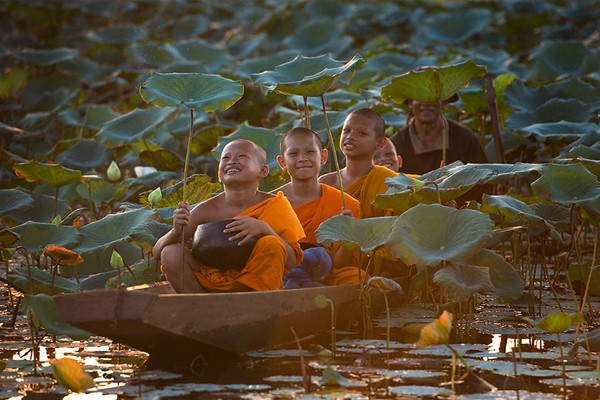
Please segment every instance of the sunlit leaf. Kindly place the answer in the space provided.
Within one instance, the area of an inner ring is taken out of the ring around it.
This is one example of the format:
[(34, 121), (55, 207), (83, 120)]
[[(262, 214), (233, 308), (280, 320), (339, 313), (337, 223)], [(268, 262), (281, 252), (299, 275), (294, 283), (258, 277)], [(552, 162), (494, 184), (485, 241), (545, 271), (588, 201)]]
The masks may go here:
[(160, 107), (170, 106), (177, 107), (182, 104), (191, 109), (203, 109), (206, 113), (228, 109), (240, 99), (244, 90), (242, 83), (215, 75), (196, 73), (152, 73), (140, 87), (140, 94), (145, 101)]
[(419, 349), (431, 345), (444, 344), (448, 343), (450, 332), (452, 328), (453, 317), (452, 313), (444, 310), (439, 318), (434, 319), (433, 321), (424, 326), (421, 330), (419, 339), (414, 345)]
[(380, 292), (384, 293), (395, 292), (402, 294), (403, 291), (401, 286), (398, 283), (391, 279), (379, 276), (375, 276), (368, 279), (367, 285), (376, 289)]
[(82, 365), (74, 359), (63, 357), (64, 358), (51, 360), (50, 362), (52, 366), (53, 375), (60, 384), (71, 391), (79, 393), (85, 391), (86, 389), (94, 387), (94, 381), (91, 375), (85, 371)]
[(57, 187), (63, 186), (67, 184), (77, 182), (81, 179), (82, 175), (81, 171), (74, 170), (66, 168), (58, 164), (48, 164), (35, 161), (30, 161), (25, 163), (21, 163), (14, 166), (15, 173), (20, 177), (27, 180), (29, 182), (42, 182)]
[(357, 250), (366, 253), (371, 252), (384, 245), (389, 236), (391, 227), (396, 221), (398, 217), (379, 217), (362, 219), (358, 219), (344, 215), (337, 215), (323, 222), (319, 227), (315, 233), (318, 242), (328, 247), (335, 243), (340, 243), (349, 250)]
[(461, 210), (436, 204), (427, 205), (419, 204), (402, 214), (394, 225), (385, 245), (389, 252), (402, 260), (408, 265), (415, 264), (421, 266), (436, 265), (443, 260), (452, 261), (467, 257), (477, 252), (488, 238), (492, 236), (493, 223), (487, 215), (475, 210), (465, 209)]
[(407, 99), (430, 103), (442, 102), (449, 98), (474, 79), (483, 77), (486, 73), (486, 68), (475, 64), (470, 60), (446, 67), (434, 68), (417, 71), (411, 71), (402, 75), (392, 78), (391, 83), (382, 87), (381, 95), (384, 100), (391, 100), (396, 103), (401, 104)]
[(311, 57), (298, 56), (291, 61), (276, 67), (274, 71), (266, 71), (259, 74), (253, 74), (252, 77), (256, 85), (260, 86), (266, 93), (273, 91), (281, 94), (290, 95), (298, 95), (306, 97), (310, 97), (321, 96), (330, 89), (335, 82), (340, 81), (346, 83), (351, 79), (353, 72), (360, 64), (364, 60), (359, 55), (355, 55), (351, 60), (345, 63), (323, 55), (324, 56)]
[[(186, 186), (187, 194), (187, 200), (191, 205), (205, 200), (209, 198), (211, 194), (220, 190), (220, 184), (211, 182), (211, 177), (199, 174), (195, 174), (188, 177)], [(155, 208), (160, 208), (171, 207), (176, 208), (183, 197), (182, 188), (184, 182), (180, 181), (174, 185), (161, 190), (162, 199), (159, 203), (154, 205)], [(140, 203), (146, 206), (150, 206), (150, 203), (148, 199), (149, 192), (140, 196)]]
[(341, 386), (347, 383), (347, 379), (345, 378), (331, 367), (328, 365), (323, 372), (323, 376), (319, 382), (321, 386)]
[(38, 328), (43, 328), (48, 332), (55, 335), (65, 335), (75, 340), (83, 340), (90, 337), (91, 333), (64, 322), (59, 313), (56, 305), (52, 297), (46, 294), (40, 294), (34, 295), (26, 294), (23, 299), (23, 307), (30, 319), (35, 323)]
[(52, 244), (46, 246), (44, 250), (43, 255), (51, 258), (53, 262), (57, 265), (72, 267), (75, 267), (79, 265), (83, 262), (83, 258), (78, 254), (66, 248)]
[(569, 314), (561, 312), (548, 315), (539, 321), (535, 321), (527, 317), (523, 318), (528, 323), (546, 332), (553, 333), (560, 333), (572, 326), (583, 323), (583, 315), (580, 313), (575, 313)]

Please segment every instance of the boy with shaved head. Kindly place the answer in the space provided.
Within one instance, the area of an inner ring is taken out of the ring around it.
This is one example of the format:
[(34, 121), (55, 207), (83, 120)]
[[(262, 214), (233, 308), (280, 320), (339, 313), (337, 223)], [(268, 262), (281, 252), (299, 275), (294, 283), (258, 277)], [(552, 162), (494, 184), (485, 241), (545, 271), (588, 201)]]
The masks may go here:
[[(276, 195), (258, 190), (261, 180), (267, 176), (269, 171), (264, 150), (251, 141), (241, 139), (232, 141), (225, 146), (220, 157), (218, 176), (224, 187), (223, 192), (199, 204), (190, 211), (187, 203), (180, 203), (173, 215), (173, 229), (158, 240), (153, 250), (154, 257), (162, 262), (162, 270), (177, 292), (199, 292), (208, 291), (219, 292), (281, 289), (286, 270), (298, 265), (302, 259), (302, 251), (298, 241), (304, 237), (304, 231), (289, 202), (281, 192)], [(180, 245), (182, 233), (186, 240), (192, 238), (200, 224), (233, 219), (222, 232), (226, 234), (234, 234), (228, 239), (241, 245), (253, 239), (257, 238), (247, 263), (241, 270), (217, 268), (199, 263), (187, 248), (183, 253)], [(182, 261), (184, 270), (183, 288), (180, 283), (179, 277)]]
[[(383, 216), (387, 214), (386, 210), (378, 208), (372, 204), (378, 194), (386, 192), (385, 179), (399, 174), (381, 165), (374, 165), (373, 158), (376, 151), (384, 147), (388, 141), (385, 135), (385, 122), (379, 113), (368, 108), (361, 108), (350, 113), (345, 120), (340, 138), (340, 148), (346, 159), (346, 166), (340, 170), (343, 187), (345, 191), (360, 202), (362, 217), (366, 218)], [(340, 189), (340, 184), (336, 171), (320, 176), (318, 181)]]

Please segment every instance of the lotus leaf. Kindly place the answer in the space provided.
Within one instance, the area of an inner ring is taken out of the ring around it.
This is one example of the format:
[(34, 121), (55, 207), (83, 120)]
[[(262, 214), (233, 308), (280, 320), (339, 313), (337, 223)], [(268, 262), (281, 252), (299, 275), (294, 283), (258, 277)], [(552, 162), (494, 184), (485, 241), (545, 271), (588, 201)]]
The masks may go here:
[(0, 99), (8, 99), (16, 96), (18, 92), (22, 90), (26, 82), (28, 76), (28, 72), (22, 69), (13, 69), (6, 72), (0, 77)]
[(53, 298), (46, 294), (39, 294), (35, 295), (25, 294), (23, 301), (23, 306), (26, 311), (28, 316), (32, 319), (37, 327), (42, 327), (47, 331), (55, 335), (65, 335), (75, 340), (81, 340), (89, 338), (91, 334), (84, 330), (75, 327), (63, 321), (60, 315)]
[(15, 57), (28, 63), (40, 66), (48, 66), (56, 64), (60, 62), (73, 59), (79, 55), (79, 51), (77, 50), (65, 48), (58, 48), (50, 50), (26, 50), (14, 52)]
[(508, 102), (514, 109), (533, 112), (548, 101), (555, 98), (564, 99), (576, 99), (593, 107), (600, 105), (600, 90), (577, 79), (568, 79), (559, 82), (543, 86), (533, 86), (521, 80), (514, 80), (506, 89), (504, 93)]
[(340, 81), (347, 84), (352, 77), (354, 71), (363, 61), (361, 56), (355, 55), (351, 60), (345, 63), (338, 61), (326, 56), (310, 57), (298, 56), (291, 61), (277, 66), (274, 71), (267, 71), (257, 74), (252, 75), (255, 84), (261, 87), (263, 91), (267, 94), (272, 91), (286, 95), (297, 95), (305, 97), (314, 97), (323, 95), (332, 87), (335, 82)]
[(434, 266), (443, 261), (456, 261), (477, 253), (485, 242), (492, 234), (493, 223), (487, 215), (478, 211), (469, 209), (459, 210), (437, 204), (426, 205), (419, 204), (402, 214), (394, 225), (385, 245), (389, 252), (403, 261), (406, 265), (429, 266)]
[(593, 108), (589, 105), (577, 99), (562, 99), (554, 98), (549, 100), (534, 111), (521, 111), (512, 113), (506, 121), (506, 125), (507, 129), (514, 130), (536, 124), (566, 121), (574, 123), (587, 123), (592, 118), (593, 112)]
[(491, 281), (489, 269), (485, 267), (481, 267), (472, 265), (454, 265), (454, 264), (440, 269), (433, 275), (433, 282), (441, 286), (450, 297), (458, 302), (464, 302), (469, 300), (474, 294), (479, 293), (483, 294), (494, 290), (494, 286)]
[(112, 147), (115, 147), (144, 139), (155, 133), (156, 129), (175, 113), (176, 109), (172, 107), (167, 107), (159, 110), (149, 109), (137, 109), (112, 120), (105, 125), (96, 137), (97, 140)]
[(131, 26), (113, 26), (115, 27), (110, 27), (88, 34), (89, 38), (94, 41), (105, 44), (114, 45), (125, 45), (143, 40), (146, 36), (145, 31), (137, 27)]
[(584, 76), (590, 73), (597, 72), (600, 68), (600, 53), (596, 50), (589, 48), (581, 41), (570, 40), (572, 41), (547, 41), (543, 42), (535, 49), (531, 53), (531, 61), (529, 64), (529, 69), (533, 80), (551, 80), (559, 76), (565, 76), (577, 77)]
[(161, 43), (157, 42), (149, 42), (151, 43), (135, 44), (129, 48), (129, 54), (138, 62), (149, 65), (159, 67), (164, 67), (174, 62), (176, 58), (170, 50)]
[(278, 65), (286, 63), (292, 60), (299, 55), (299, 52), (294, 50), (284, 50), (274, 54), (270, 54), (262, 57), (244, 59), (236, 68), (236, 75), (238, 75), (245, 79), (250, 79), (251, 75), (266, 71), (274, 70)]
[(140, 161), (145, 165), (154, 167), (158, 170), (176, 171), (182, 169), (184, 160), (176, 152), (166, 149), (161, 149), (153, 151), (144, 151), (139, 154)]
[(54, 276), (48, 271), (37, 268), (15, 267), (12, 272), (7, 276), (7, 280), (22, 293), (33, 294), (41, 294), (54, 295), (62, 293), (71, 293), (81, 291), (81, 286), (69, 279), (59, 276)]
[(51, 220), (58, 215), (67, 215), (71, 210), (71, 208), (66, 201), (54, 197), (41, 194), (37, 191), (29, 191), (22, 189), (18, 190), (30, 195), (33, 200), (32, 206), (27, 208), (21, 208), (17, 210), (13, 210), (10, 216), (11, 220), (21, 223), (28, 221), (33, 221), (46, 222)]
[(294, 31), (294, 34), (284, 39), (283, 44), (288, 48), (310, 56), (319, 56), (323, 54), (342, 54), (350, 47), (354, 40), (353, 36), (345, 35), (341, 25), (337, 24), (333, 24), (329, 18), (323, 18), (315, 19), (313, 18), (302, 24)]
[(177, 107), (182, 104), (191, 109), (201, 109), (208, 113), (228, 109), (241, 98), (244, 90), (241, 82), (232, 80), (216, 75), (196, 73), (152, 73), (140, 87), (140, 94), (145, 101), (160, 107)]
[(32, 207), (33, 203), (32, 197), (28, 194), (18, 190), (12, 189), (7, 189), (3, 190), (0, 190), (0, 215), (7, 215), (14, 210), (25, 209)]
[(323, 222), (319, 227), (315, 233), (318, 242), (327, 247), (331, 246), (335, 243), (340, 243), (346, 248), (353, 251), (360, 251), (363, 253), (368, 253), (374, 251), (386, 243), (391, 228), (396, 221), (398, 217), (379, 217), (363, 219), (358, 219), (344, 215), (337, 215)]
[(597, 131), (597, 125), (590, 123), (583, 123), (569, 122), (563, 120), (559, 122), (543, 123), (537, 123), (518, 129), (517, 133), (525, 137), (533, 137), (542, 142), (548, 138), (557, 139), (565, 139), (571, 141), (577, 139), (586, 134)]
[(474, 8), (469, 8), (464, 11), (456, 11), (449, 13), (436, 13), (427, 18), (422, 26), (422, 34), (430, 39), (452, 45), (462, 44), (474, 35), (480, 34), (488, 28), (493, 17), (491, 11), (485, 8)]
[(51, 244), (56, 244), (68, 248), (75, 246), (81, 239), (81, 235), (75, 227), (59, 226), (52, 224), (29, 221), (22, 224), (8, 229), (12, 232), (20, 236), (20, 238), (16, 244), (18, 246), (23, 246), (30, 255), (37, 257), (42, 254), (46, 245)]
[(91, 169), (99, 169), (107, 164), (111, 159), (114, 151), (104, 146), (93, 139), (81, 139), (76, 141), (73, 146), (57, 155), (56, 161), (62, 165), (83, 171), (87, 171)]
[(600, 184), (597, 177), (588, 171), (585, 167), (578, 163), (564, 165), (550, 164), (546, 167), (542, 176), (531, 184), (533, 191), (538, 197), (551, 200), (563, 204), (577, 204), (597, 200), (600, 196)]
[(466, 260), (465, 263), (489, 268), (489, 277), (492, 284), (494, 293), (505, 301), (509, 302), (514, 301), (520, 298), (523, 292), (525, 285), (515, 268), (502, 256), (493, 251), (486, 249), (481, 249), (481, 251)]
[(105, 123), (119, 116), (111, 107), (104, 105), (88, 104), (75, 108), (71, 108), (60, 113), (59, 118), (65, 125), (70, 126), (90, 129), (95, 131), (100, 130)]
[(530, 324), (546, 332), (553, 333), (560, 333), (572, 326), (580, 324), (583, 322), (583, 315), (580, 313), (575, 313), (569, 314), (562, 312), (551, 314), (538, 321), (531, 320), (530, 318), (526, 317), (523, 319)]
[(52, 370), (54, 376), (59, 383), (67, 389), (77, 393), (84, 392), (86, 389), (94, 387), (94, 380), (90, 374), (85, 371), (83, 366), (77, 361), (71, 358), (63, 357), (64, 358), (51, 360)]
[[(231, 65), (232, 61), (230, 56), (225, 48), (214, 45), (202, 40), (196, 39), (178, 42), (172, 45), (166, 43), (165, 48), (174, 56), (177, 61), (184, 63), (190, 63), (202, 66), (202, 69), (196, 69), (196, 71), (200, 70), (213, 72), (220, 71), (223, 66)], [(229, 108), (220, 106), (216, 109), (210, 110), (204, 110), (208, 112), (217, 110), (221, 110)], [(213, 85), (209, 81), (205, 81), (202, 85)], [(191, 107), (188, 105), (189, 108), (198, 108), (197, 106)], [(179, 68), (177, 71), (181, 71)]]
[(71, 183), (79, 181), (82, 176), (82, 172), (66, 168), (58, 164), (47, 164), (34, 161), (30, 161), (25, 163), (21, 163), (14, 166), (15, 173), (29, 182), (42, 182), (53, 186), (58, 187)]
[(426, 69), (418, 71), (411, 71), (402, 75), (392, 78), (391, 83), (381, 88), (381, 95), (384, 100), (391, 100), (397, 104), (401, 104), (408, 99), (429, 103), (434, 103), (443, 102), (469, 83), (471, 80), (485, 76), (486, 72), (486, 67), (474, 64), (470, 59), (463, 62), (446, 67)]

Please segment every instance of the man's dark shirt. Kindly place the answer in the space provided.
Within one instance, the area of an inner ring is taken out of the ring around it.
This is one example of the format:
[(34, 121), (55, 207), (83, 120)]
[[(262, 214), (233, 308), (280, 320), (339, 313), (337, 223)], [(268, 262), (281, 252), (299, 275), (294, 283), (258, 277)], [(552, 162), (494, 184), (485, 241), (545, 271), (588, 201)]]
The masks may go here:
[[(420, 154), (416, 154), (409, 134), (409, 125), (406, 125), (389, 138), (395, 146), (398, 154), (402, 156), (402, 163), (401, 172), (421, 175), (433, 170), (440, 168), (440, 164), (442, 159), (442, 149), (424, 152)], [(470, 163), (487, 163), (489, 162), (479, 141), (469, 129), (448, 119), (448, 138), (449, 146), (446, 150), (446, 165), (459, 160), (465, 164)]]

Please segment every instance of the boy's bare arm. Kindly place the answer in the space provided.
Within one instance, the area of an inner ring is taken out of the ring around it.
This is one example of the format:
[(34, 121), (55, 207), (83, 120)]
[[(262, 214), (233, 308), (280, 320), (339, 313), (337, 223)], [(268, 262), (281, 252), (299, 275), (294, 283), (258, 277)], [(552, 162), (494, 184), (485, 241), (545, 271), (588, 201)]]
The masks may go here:
[(272, 235), (278, 237), (284, 245), (286, 249), (287, 256), (285, 268), (288, 269), (295, 267), (296, 261), (296, 255), (290, 244), (288, 243), (275, 232), (270, 225), (263, 221), (247, 216), (241, 216), (237, 217), (234, 217), (234, 221), (227, 225), (224, 231), (226, 233), (236, 233), (230, 237), (229, 240), (237, 240), (241, 239), (240, 245), (254, 237), (259, 237), (268, 235)]
[(326, 174), (319, 177), (318, 180), (319, 183), (323, 183), (337, 188), (339, 187), (337, 174), (336, 172), (332, 172)]

